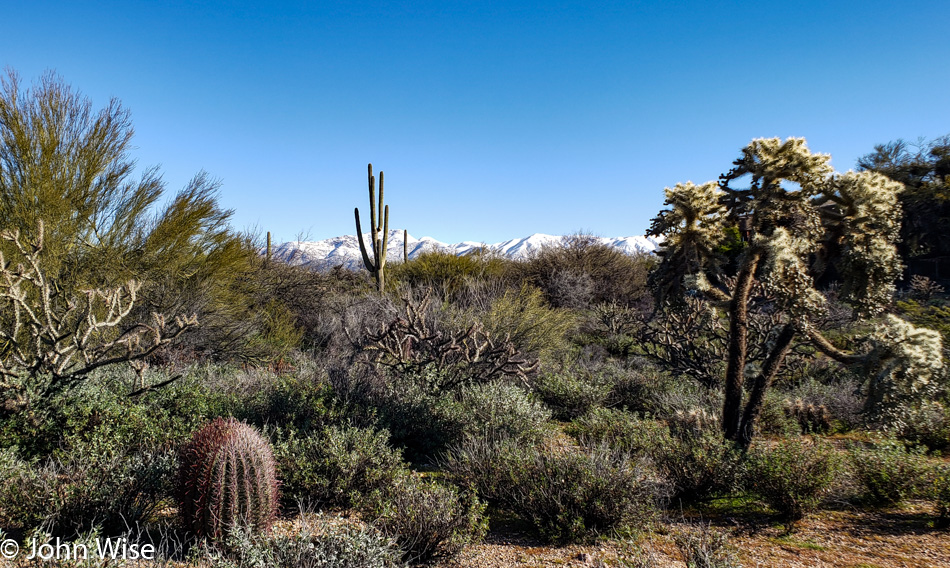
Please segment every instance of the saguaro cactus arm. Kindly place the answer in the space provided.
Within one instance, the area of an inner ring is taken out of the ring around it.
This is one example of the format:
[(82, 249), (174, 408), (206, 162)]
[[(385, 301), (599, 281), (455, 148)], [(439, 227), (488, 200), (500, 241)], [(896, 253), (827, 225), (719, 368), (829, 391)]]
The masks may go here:
[(384, 196), (383, 171), (379, 173), (380, 179), (378, 209), (375, 192), (375, 178), (372, 172), (372, 164), (368, 164), (368, 184), (370, 207), (370, 235), (372, 251), (372, 260), (363, 238), (358, 208), (354, 209), (357, 235), (364, 264), (368, 271), (374, 275), (379, 291), (383, 291), (384, 283), (384, 275), (383, 271), (386, 261), (386, 251), (388, 244), (388, 231), (389, 208), (384, 205)]

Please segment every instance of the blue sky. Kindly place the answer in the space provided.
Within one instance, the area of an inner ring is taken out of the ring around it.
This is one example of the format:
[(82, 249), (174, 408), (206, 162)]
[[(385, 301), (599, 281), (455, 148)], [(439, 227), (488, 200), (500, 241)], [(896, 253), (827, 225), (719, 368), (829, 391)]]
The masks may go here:
[(200, 169), (220, 180), (222, 204), (234, 210), (234, 227), (272, 231), (279, 242), (304, 234), (315, 240), (354, 232), (352, 209), (357, 205), (367, 217), (366, 163), (385, 171), (391, 226), (448, 242), (467, 240), (494, 242), (536, 233), (563, 234), (583, 229), (605, 237), (642, 234), (662, 204), (664, 186), (716, 179), (753, 137), (805, 136), (812, 151), (831, 153), (836, 170), (845, 171), (879, 142), (950, 134), (950, 1), (905, 1), (485, 2), (40, 2), (8, 2), (0, 28), (0, 64), (16, 70), (27, 83), (51, 68), (101, 106), (115, 96), (131, 111), (136, 131), (134, 156), (142, 167), (160, 164), (170, 191), (178, 190)]

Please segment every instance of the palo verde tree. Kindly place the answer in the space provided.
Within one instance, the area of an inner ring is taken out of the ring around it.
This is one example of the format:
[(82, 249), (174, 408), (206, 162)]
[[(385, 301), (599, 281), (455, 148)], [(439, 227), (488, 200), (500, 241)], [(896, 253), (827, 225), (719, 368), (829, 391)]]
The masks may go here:
[(91, 370), (112, 362), (140, 359), (195, 325), (195, 313), (203, 324), (221, 313), (221, 306), (234, 306), (235, 285), (256, 261), (254, 249), (228, 227), (230, 212), (217, 205), (217, 184), (202, 172), (164, 206), (159, 206), (165, 187), (157, 169), (147, 169), (134, 179), (135, 162), (127, 155), (133, 134), (129, 114), (116, 99), (96, 111), (91, 102), (51, 72), (26, 89), (13, 71), (0, 79), (0, 341), (0, 400), (24, 402), (29, 392), (46, 396), (80, 382)]
[[(918, 391), (935, 376), (940, 366), (940, 337), (933, 332), (919, 329), (890, 315), (857, 353), (841, 349), (822, 335), (816, 322), (825, 311), (826, 299), (814, 282), (833, 267), (840, 285), (838, 298), (851, 305), (857, 318), (878, 316), (891, 298), (901, 267), (895, 246), (899, 230), (901, 185), (873, 172), (835, 174), (829, 164), (830, 156), (810, 153), (803, 139), (757, 139), (743, 149), (733, 168), (716, 182), (697, 185), (689, 182), (666, 189), (666, 208), (654, 218), (648, 234), (665, 238), (661, 261), (650, 278), (660, 305), (674, 303), (685, 294), (703, 298), (728, 313), (728, 338), (722, 421), (725, 437), (748, 448), (766, 393), (795, 342), (805, 342), (843, 364), (867, 366), (870, 387), (885, 402)], [(754, 300), (769, 303), (767, 308), (781, 314), (777, 328), (766, 339), (762, 361), (749, 361), (749, 312)], [(739, 226), (747, 241), (734, 276), (725, 276), (719, 247), (731, 227)], [(754, 299), (751, 290), (760, 281), (768, 297)]]

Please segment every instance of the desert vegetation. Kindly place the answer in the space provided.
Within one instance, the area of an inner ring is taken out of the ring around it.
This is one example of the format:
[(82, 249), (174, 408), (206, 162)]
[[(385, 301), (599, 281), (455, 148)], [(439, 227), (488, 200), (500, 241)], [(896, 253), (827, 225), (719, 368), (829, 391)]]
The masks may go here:
[(908, 263), (946, 247), (947, 140), (933, 141), (913, 154), (903, 142), (881, 145), (859, 163), (860, 172), (837, 173), (801, 139), (754, 139), (717, 182), (673, 184), (648, 232), (665, 240), (659, 255), (628, 256), (579, 234), (517, 262), (484, 251), (461, 257), (438, 250), (386, 264), (389, 209), (369, 167), (371, 243), (360, 243), (366, 270), (313, 272), (263, 257), (257, 237), (233, 231), (209, 175), (202, 173), (170, 200), (156, 169), (134, 179), (129, 115), (116, 100), (100, 110), (52, 74), (27, 87), (12, 73), (0, 86), (0, 538), (28, 553), (31, 545), (64, 542), (91, 550), (104, 539), (127, 539), (156, 566), (261, 567), (379, 567), (438, 564), (493, 565), (505, 547), (519, 550), (513, 563), (541, 565), (531, 551), (569, 550), (570, 559), (607, 566), (783, 566), (769, 546), (809, 550), (811, 522), (877, 527), (881, 534), (933, 539), (935, 549), (841, 554), (842, 565), (936, 565), (950, 561), (946, 530), (950, 520), (950, 383), (946, 364), (950, 303), (940, 282), (903, 271)]

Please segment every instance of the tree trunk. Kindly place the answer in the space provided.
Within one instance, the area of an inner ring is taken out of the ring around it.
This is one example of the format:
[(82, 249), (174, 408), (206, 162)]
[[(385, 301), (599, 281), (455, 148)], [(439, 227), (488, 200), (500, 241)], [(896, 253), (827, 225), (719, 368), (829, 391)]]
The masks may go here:
[(757, 376), (743, 414), (737, 436), (735, 440), (743, 450), (747, 450), (753, 437), (755, 423), (761, 412), (766, 392), (780, 369), (796, 335), (798, 329), (795, 324), (790, 323), (785, 326), (777, 339), (776, 344), (768, 356), (759, 375)]
[(748, 251), (737, 278), (736, 287), (729, 307), (730, 315), (729, 339), (722, 421), (725, 439), (737, 440), (740, 421), (744, 368), (746, 363), (747, 353), (748, 318), (748, 303), (756, 268), (761, 257), (761, 251), (752, 249)]

